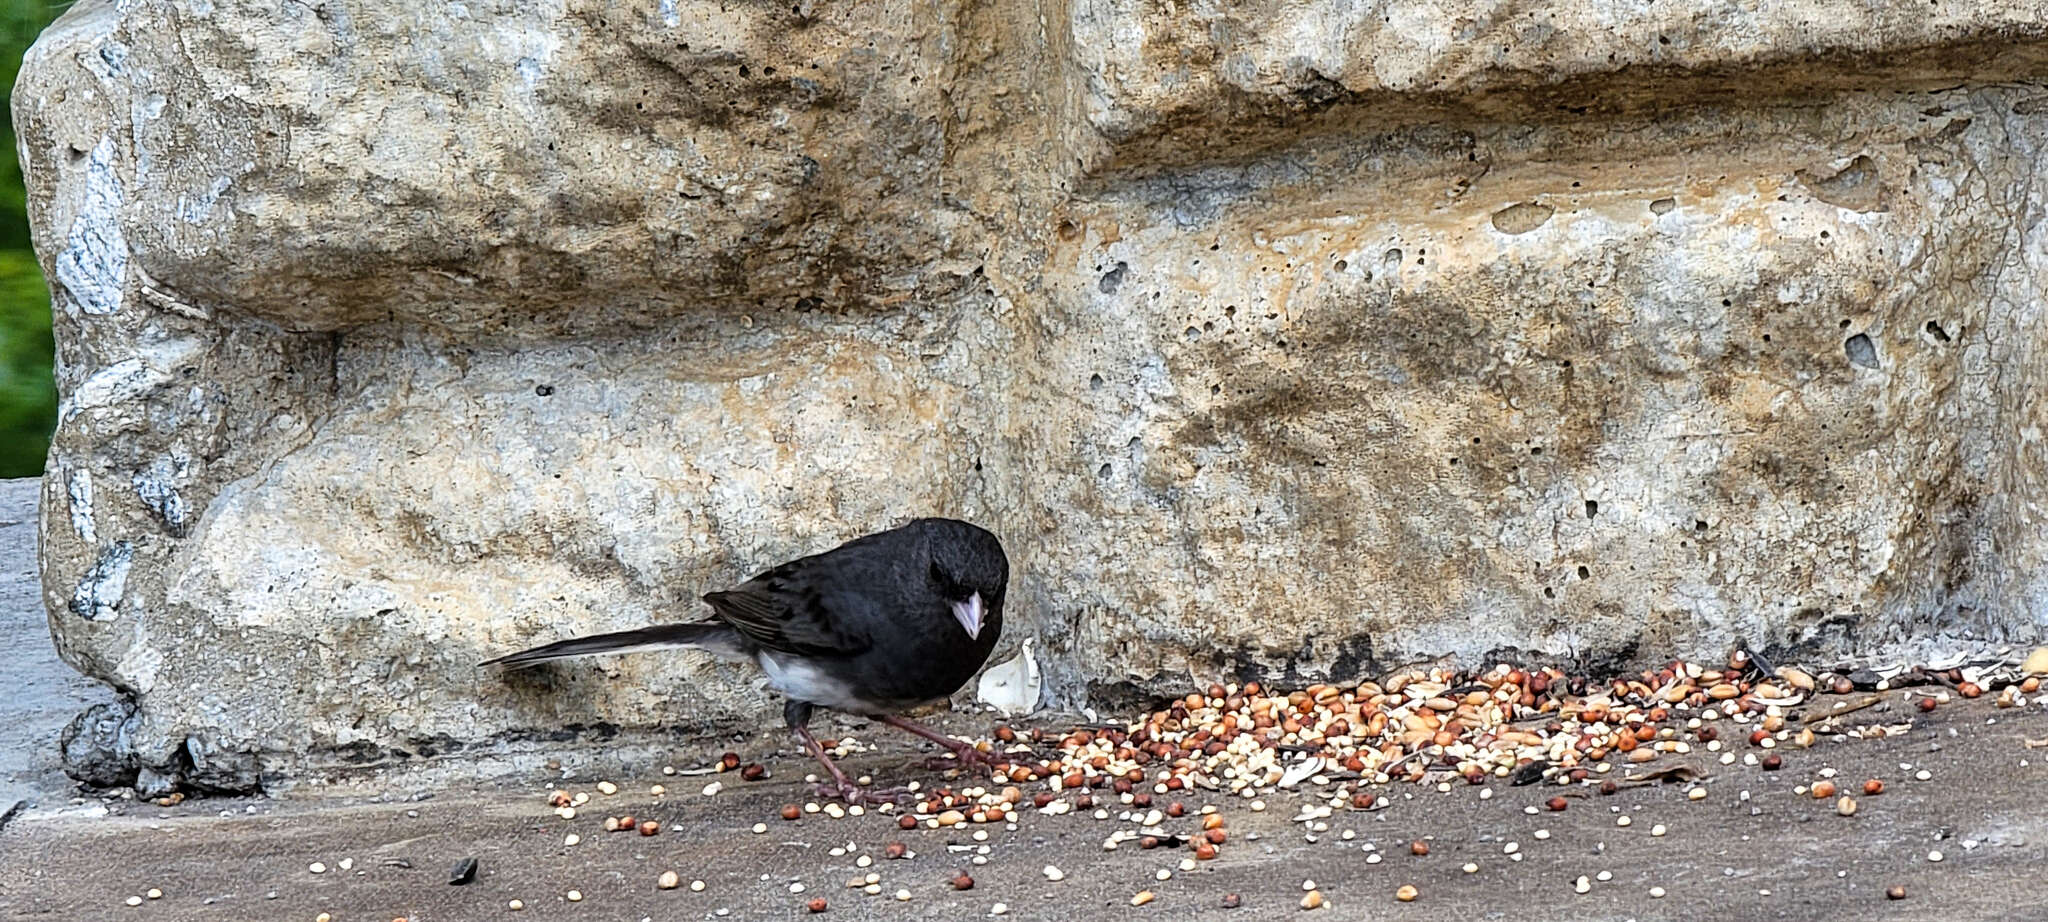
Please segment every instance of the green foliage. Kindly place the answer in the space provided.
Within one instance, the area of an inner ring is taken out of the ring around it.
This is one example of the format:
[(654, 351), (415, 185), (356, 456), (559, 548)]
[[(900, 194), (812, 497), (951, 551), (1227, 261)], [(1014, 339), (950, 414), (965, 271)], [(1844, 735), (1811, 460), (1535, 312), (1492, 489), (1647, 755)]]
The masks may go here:
[[(56, 401), (52, 372), (54, 348), (48, 293), (32, 251), (25, 211), (25, 195), (11, 117), (0, 131), (0, 477), (34, 476), (41, 474), (49, 436), (55, 425)], [(60, 5), (41, 0), (0, 0), (0, 75), (10, 96), (23, 55), (41, 29), (61, 11)]]

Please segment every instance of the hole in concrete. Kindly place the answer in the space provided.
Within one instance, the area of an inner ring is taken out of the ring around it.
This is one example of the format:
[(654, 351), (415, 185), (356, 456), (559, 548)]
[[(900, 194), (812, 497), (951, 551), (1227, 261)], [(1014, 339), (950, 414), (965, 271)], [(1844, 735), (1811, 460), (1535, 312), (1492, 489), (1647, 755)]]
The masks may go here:
[(552, 395), (555, 391), (553, 386), (545, 384), (540, 384), (535, 387), (535, 394), (540, 397), (547, 397)]
[(1926, 323), (1925, 329), (1927, 333), (1938, 341), (1944, 343), (1951, 341), (1951, 337), (1939, 323), (1938, 321), (1931, 320)]
[(1875, 369), (1880, 367), (1879, 360), (1874, 345), (1867, 335), (1859, 333), (1848, 338), (1844, 343), (1845, 354), (1852, 363), (1863, 367)]
[(1348, 261), (1343, 259), (1338, 259), (1334, 265), (1335, 270), (1339, 272), (1347, 271), (1348, 266)]
[(1675, 209), (1675, 199), (1670, 197), (1666, 197), (1652, 201), (1649, 206), (1650, 210), (1656, 215), (1663, 215), (1668, 213)]
[(1590, 573), (1589, 568), (1583, 565), (1579, 565), (1576, 569), (1577, 574), (1582, 580), (1590, 578)]
[(1586, 516), (1589, 519), (1596, 517), (1599, 511), (1599, 503), (1595, 500), (1586, 500), (1584, 505)]
[(1111, 464), (1103, 463), (1098, 470), (1098, 476), (1102, 478), (1108, 478), (1112, 472)]
[(1553, 207), (1539, 203), (1529, 202), (1515, 204), (1494, 213), (1492, 217), (1492, 223), (1495, 229), (1503, 234), (1516, 235), (1526, 233), (1541, 227), (1554, 215), (1555, 211)]
[(1090, 379), (1089, 384), (1091, 390), (1099, 389), (1103, 386), (1104, 380), (1100, 374), (1093, 374)]
[(1127, 263), (1119, 260), (1114, 267), (1103, 275), (1099, 281), (1098, 290), (1105, 294), (1114, 294), (1120, 286), (1127, 273), (1128, 267)]

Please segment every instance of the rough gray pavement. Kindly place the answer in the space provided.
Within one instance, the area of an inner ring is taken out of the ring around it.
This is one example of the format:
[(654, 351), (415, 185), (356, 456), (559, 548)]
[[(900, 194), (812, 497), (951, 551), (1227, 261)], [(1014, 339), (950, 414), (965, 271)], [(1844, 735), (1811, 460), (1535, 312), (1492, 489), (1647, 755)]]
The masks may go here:
[(87, 678), (60, 661), (51, 642), (35, 570), (38, 480), (32, 478), (0, 480), (0, 562), (0, 644), (7, 658), (0, 679), (0, 818), (16, 805), (35, 807), (54, 794), (66, 796), (67, 782), (58, 766), (57, 739), (66, 722), (85, 708), (113, 697), (105, 686)]
[[(1696, 765), (1710, 777), (1705, 800), (1690, 801), (1677, 785), (1636, 786), (1604, 798), (1588, 788), (1565, 788), (1566, 811), (1525, 813), (1561, 790), (1493, 784), (1490, 800), (1462, 782), (1448, 791), (1394, 784), (1386, 810), (1337, 813), (1314, 844), (1292, 819), (1305, 797), (1276, 796), (1258, 813), (1243, 799), (1216, 797), (1231, 837), (1218, 859), (1181, 872), (1182, 850), (1102, 849), (1107, 834), (1133, 823), (1024, 812), (1015, 831), (987, 826), (988, 864), (972, 866), (973, 829), (903, 831), (885, 816), (780, 820), (778, 806), (807, 799), (806, 766), (771, 735), (677, 748), (677, 766), (708, 762), (729, 745), (749, 758), (766, 757), (772, 777), (749, 784), (733, 776), (664, 776), (656, 765), (616, 778), (617, 796), (598, 794), (595, 778), (534, 777), (529, 785), (446, 791), (423, 801), (302, 796), (286, 800), (194, 800), (168, 808), (126, 801), (28, 813), (0, 834), (0, 919), (309, 920), (326, 911), (334, 920), (637, 919), (803, 917), (808, 899), (825, 897), (832, 918), (917, 920), (984, 917), (1000, 901), (1018, 919), (1103, 918), (1125, 914), (1141, 889), (1157, 895), (1141, 912), (1164, 918), (1259, 918), (1297, 910), (1303, 880), (1315, 880), (1334, 908), (1329, 919), (1585, 919), (2009, 919), (2048, 902), (2041, 861), (2048, 856), (2048, 750), (2027, 750), (2024, 739), (2048, 737), (2048, 714), (2037, 708), (2000, 711), (1986, 698), (1923, 714), (1911, 733), (1878, 741), (1823, 742), (1811, 750), (1783, 750), (1783, 770), (1718, 765), (1704, 752), (1657, 762)], [(1833, 767), (1845, 789), (1881, 777), (1888, 788), (1845, 819), (1830, 802), (1793, 791)], [(879, 776), (935, 778), (916, 765), (911, 745), (863, 729), (885, 748), (850, 760), (853, 767)], [(593, 795), (573, 820), (560, 819), (544, 802), (552, 782)], [(664, 824), (657, 837), (601, 831), (605, 816), (628, 813)], [(448, 886), (448, 868), (471, 855), (482, 863), (475, 883)], [(846, 888), (850, 878), (880, 874), (880, 896)], [(907, 861), (883, 858), (885, 843), (902, 840), (915, 852)], [(165, 895), (131, 911), (122, 902), (153, 887)], [(973, 889), (956, 893), (947, 882), (962, 867), (974, 877)], [(1392, 896), (1403, 883), (1419, 887), (1421, 899), (1401, 905)], [(661, 871), (677, 870), (685, 888), (657, 890)], [(1611, 872), (1580, 896), (1572, 881)], [(1243, 909), (1221, 909), (1224, 893), (1242, 893)], [(1410, 856), (1408, 842), (1429, 840), (1429, 856)], [(1902, 903), (1885, 899), (1890, 885), (1907, 889)], [(1043, 876), (1048, 863), (1066, 872), (1058, 883)], [(526, 912), (507, 916), (511, 899), (524, 900)], [(725, 789), (712, 797), (700, 793), (714, 779)], [(954, 730), (987, 725), (954, 717)], [(1165, 828), (1193, 830), (1193, 815)], [(1367, 844), (1386, 855), (1368, 864)]]

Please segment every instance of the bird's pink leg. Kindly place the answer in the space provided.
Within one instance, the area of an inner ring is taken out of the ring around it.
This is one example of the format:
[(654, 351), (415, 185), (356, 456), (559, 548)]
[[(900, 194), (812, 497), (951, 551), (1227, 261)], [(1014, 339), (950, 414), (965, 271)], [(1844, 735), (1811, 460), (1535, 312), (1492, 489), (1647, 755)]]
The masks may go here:
[(862, 787), (852, 781), (830, 758), (812, 733), (804, 725), (792, 728), (804, 748), (827, 771), (832, 781), (818, 785), (817, 791), (822, 796), (839, 798), (850, 804), (862, 803), (867, 804), (896, 803), (911, 793), (907, 790), (899, 788), (879, 789)]
[(906, 719), (892, 715), (881, 715), (875, 718), (888, 725), (934, 742), (951, 751), (960, 766), (978, 765), (994, 771), (999, 762), (993, 755), (979, 751), (971, 744), (958, 740)]

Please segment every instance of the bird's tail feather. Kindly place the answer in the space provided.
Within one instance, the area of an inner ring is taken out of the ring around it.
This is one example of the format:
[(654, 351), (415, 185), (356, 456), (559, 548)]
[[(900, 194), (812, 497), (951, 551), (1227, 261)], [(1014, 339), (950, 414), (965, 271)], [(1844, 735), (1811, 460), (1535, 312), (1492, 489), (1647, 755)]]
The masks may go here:
[(521, 668), (555, 660), (600, 655), (668, 649), (696, 648), (727, 656), (744, 656), (738, 633), (726, 625), (715, 622), (656, 625), (632, 630), (568, 639), (520, 651), (486, 661), (479, 665)]

